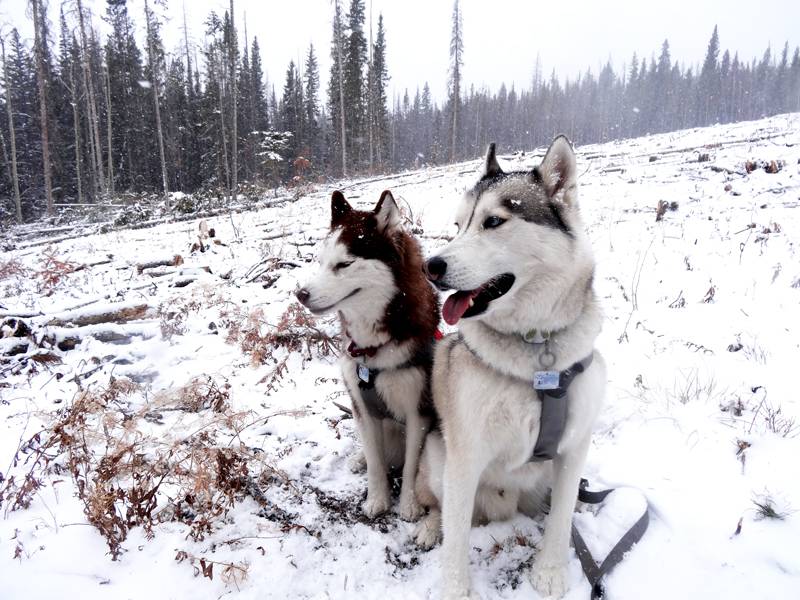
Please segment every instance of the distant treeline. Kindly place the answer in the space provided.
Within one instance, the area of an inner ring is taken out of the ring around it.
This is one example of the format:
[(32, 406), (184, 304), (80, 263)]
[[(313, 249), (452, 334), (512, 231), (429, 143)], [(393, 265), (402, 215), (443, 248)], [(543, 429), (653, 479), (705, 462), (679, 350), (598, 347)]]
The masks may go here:
[[(767, 49), (761, 58), (743, 60), (726, 50), (722, 55), (716, 27), (699, 70), (673, 62), (666, 39), (658, 55), (646, 60), (635, 55), (620, 73), (609, 62), (597, 73), (588, 70), (575, 80), (562, 81), (555, 72), (544, 77), (539, 59), (531, 57), (532, 82), (527, 90), (502, 85), (497, 91), (467, 87), (461, 77), (464, 41), (458, 0), (449, 29), (451, 40), (447, 98), (441, 105), (433, 100), (429, 83), (392, 101), (386, 96), (390, 72), (386, 62), (387, 30), (380, 16), (374, 31), (365, 29), (364, 0), (350, 0), (346, 13), (339, 1), (333, 1), (331, 72), (323, 100), (315, 48), (310, 46), (301, 65), (290, 63), (277, 92), (263, 71), (258, 39), (245, 40), (233, 19), (233, 0), (223, 15), (209, 14), (199, 43), (190, 45), (187, 31), (178, 50), (167, 53), (161, 38), (161, 2), (145, 1), (143, 14), (131, 15), (125, 0), (107, 0), (103, 17), (92, 16), (80, 0), (63, 1), (57, 27), (48, 21), (45, 0), (27, 0), (36, 35), (28, 46), (15, 29), (3, 37), (0, 109), (0, 220), (36, 218), (57, 204), (90, 203), (123, 193), (184, 191), (215, 189), (230, 197), (245, 185), (267, 186), (347, 175), (389, 172), (425, 164), (436, 164), (479, 156), (489, 141), (496, 141), (502, 150), (539, 147), (561, 131), (581, 144), (800, 110), (800, 48)], [(97, 35), (97, 18), (104, 18), (112, 33), (104, 40)], [(137, 44), (137, 24), (146, 42)]]

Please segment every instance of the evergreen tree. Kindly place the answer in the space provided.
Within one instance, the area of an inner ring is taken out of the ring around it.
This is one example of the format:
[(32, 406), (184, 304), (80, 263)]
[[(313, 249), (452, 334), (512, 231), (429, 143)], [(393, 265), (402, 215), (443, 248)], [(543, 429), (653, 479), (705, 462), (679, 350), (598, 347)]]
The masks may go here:
[(343, 63), (344, 69), (344, 95), (347, 100), (344, 107), (346, 136), (348, 146), (347, 151), (352, 164), (359, 169), (366, 165), (367, 153), (367, 141), (368, 135), (366, 117), (366, 91), (365, 70), (367, 63), (367, 42), (364, 32), (365, 13), (364, 6), (364, 0), (351, 0), (349, 12), (347, 16), (347, 38)]
[(153, 155), (151, 143), (153, 139), (143, 128), (145, 117), (152, 114), (152, 101), (147, 95), (147, 89), (140, 84), (143, 79), (141, 55), (135, 39), (135, 29), (127, 8), (127, 0), (107, 0), (106, 19), (112, 29), (106, 43), (105, 52), (109, 79), (111, 120), (113, 124), (111, 153), (117, 189), (149, 189), (152, 184), (148, 162)]
[(52, 169), (50, 145), (51, 125), (51, 114), (48, 108), (48, 104), (52, 108), (51, 90), (52, 84), (52, 66), (50, 58), (49, 39), (46, 10), (41, 0), (29, 0), (34, 28), (34, 46), (39, 112), (39, 128), (41, 135), (41, 158), (47, 210), (48, 215), (53, 215), (53, 196)]
[(389, 79), (388, 70), (386, 63), (386, 40), (382, 14), (379, 14), (378, 27), (375, 43), (373, 45), (369, 79), (370, 83), (370, 104), (372, 108), (371, 113), (370, 131), (374, 140), (373, 144), (378, 167), (382, 168), (388, 149), (388, 112), (386, 91)]
[(292, 135), (286, 145), (286, 155), (287, 161), (284, 172), (287, 178), (291, 172), (291, 163), (297, 156), (302, 142), (300, 132), (302, 106), (299, 102), (297, 86), (298, 82), (294, 61), (290, 61), (287, 71), (282, 97), (280, 103), (280, 110), (281, 118), (280, 123), (282, 131)]
[(253, 129), (259, 131), (264, 131), (269, 128), (268, 109), (265, 94), (265, 84), (259, 45), (257, 37), (254, 37), (251, 52), (250, 88), (253, 116)]
[(165, 68), (165, 57), (160, 35), (160, 24), (154, 12), (150, 9), (148, 0), (145, 0), (146, 41), (148, 58), (145, 69), (145, 74), (152, 93), (155, 121), (155, 129), (164, 202), (169, 205), (169, 180), (167, 172), (164, 138), (165, 127), (161, 117), (161, 106), (163, 102), (161, 91), (165, 87), (162, 79)]
[(322, 142), (319, 106), (319, 70), (317, 61), (314, 51), (313, 44), (310, 44), (306, 59), (304, 77), (304, 111), (306, 127), (306, 143), (308, 148), (307, 157), (312, 163), (312, 167), (315, 162), (320, 162), (323, 154), (321, 146)]
[(654, 92), (653, 105), (657, 107), (658, 111), (652, 123), (652, 131), (664, 131), (668, 130), (673, 108), (673, 102), (674, 86), (672, 80), (672, 67), (668, 41), (666, 38), (662, 44), (662, 48), (657, 65), (655, 75), (655, 87)]
[(327, 145), (331, 157), (335, 156), (340, 160), (336, 162), (330, 161), (334, 174), (347, 175), (348, 163), (347, 135), (348, 126), (344, 100), (345, 96), (345, 88), (344, 67), (346, 39), (340, 1), (334, 0), (334, 10), (331, 53), (331, 70), (328, 89), (328, 111), (331, 124)]
[(785, 112), (789, 105), (788, 100), (790, 83), (789, 76), (789, 45), (786, 41), (782, 51), (780, 60), (775, 71), (772, 87), (772, 100), (774, 104), (774, 109), (780, 112)]
[(717, 26), (715, 25), (711, 38), (708, 45), (704, 62), (699, 76), (698, 97), (699, 102), (698, 113), (701, 117), (704, 123), (708, 122), (716, 117), (714, 107), (718, 104), (720, 92), (719, 69), (718, 59), (720, 46)]
[(730, 111), (730, 104), (729, 83), (731, 75), (731, 59), (729, 50), (725, 50), (720, 65), (720, 84), (719, 107), (719, 117), (722, 122), (727, 122), (731, 120)]
[(40, 181), (41, 165), (41, 139), (38, 133), (37, 121), (38, 107), (34, 64), (31, 56), (21, 40), (18, 30), (13, 28), (6, 51), (4, 86), (6, 90), (7, 100), (13, 108), (13, 135), (16, 148), (17, 178), (19, 187), (22, 218), (26, 220), (33, 218), (42, 213), (44, 208), (40, 203), (41, 193)]
[(463, 62), (463, 24), (459, 4), (459, 0), (455, 0), (453, 10), (450, 49), (450, 87), (449, 98), (451, 115), (450, 160), (455, 162), (457, 155), (457, 141), (459, 129), (459, 109), (461, 101), (461, 85)]
[(788, 97), (787, 110), (793, 111), (800, 110), (800, 47), (796, 47), (793, 56), (790, 69), (790, 81), (788, 87)]
[(254, 156), (252, 140), (250, 134), (253, 130), (253, 121), (254, 105), (251, 87), (252, 81), (250, 58), (250, 52), (246, 39), (237, 76), (238, 81), (236, 91), (238, 98), (238, 107), (237, 114), (238, 122), (237, 129), (239, 133), (242, 156), (239, 167), (242, 178), (246, 181), (250, 176)]
[[(2, 136), (4, 160), (9, 181), (9, 189), (13, 189), (13, 206), (3, 207), (10, 215), (12, 211), (18, 223), (22, 222), (24, 218), (20, 187), (19, 166), (16, 135), (17, 128), (15, 120), (15, 110), (18, 91), (15, 87), (16, 82), (11, 76), (4, 38), (0, 37), (0, 59), (2, 59), (2, 76), (5, 95), (4, 101), (7, 118), (9, 151), (6, 155), (5, 141), (6, 135)], [(18, 35), (15, 28), (12, 32), (12, 38)]]

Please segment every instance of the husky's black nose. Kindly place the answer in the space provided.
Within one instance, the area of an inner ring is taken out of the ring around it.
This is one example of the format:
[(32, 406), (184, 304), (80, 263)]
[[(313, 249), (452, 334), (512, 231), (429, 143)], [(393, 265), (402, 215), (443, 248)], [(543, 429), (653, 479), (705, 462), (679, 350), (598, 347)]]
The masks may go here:
[(295, 294), (298, 300), (305, 306), (311, 296), (308, 290), (304, 288), (296, 290)]
[(426, 266), (426, 272), (429, 279), (434, 282), (438, 281), (445, 275), (447, 268), (447, 264), (445, 260), (438, 256), (435, 256), (428, 260)]

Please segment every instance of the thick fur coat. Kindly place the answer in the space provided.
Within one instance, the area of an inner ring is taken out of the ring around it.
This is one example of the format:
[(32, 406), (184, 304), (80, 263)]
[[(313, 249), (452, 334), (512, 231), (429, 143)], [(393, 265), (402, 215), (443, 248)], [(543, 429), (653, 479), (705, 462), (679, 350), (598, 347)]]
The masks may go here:
[[(460, 329), (440, 343), (435, 354), (433, 381), (434, 404), (441, 420), (441, 431), (429, 434), (417, 484), (419, 499), (430, 511), (417, 528), (417, 543), (430, 547), (443, 532), (443, 598), (474, 597), (469, 578), (469, 536), (471, 523), (507, 518), (519, 510), (530, 513), (543, 504), (548, 488), (552, 489), (544, 537), (530, 577), (535, 588), (545, 596), (561, 597), (566, 591), (571, 521), (592, 428), (602, 403), (606, 378), (604, 360), (593, 348), (603, 320), (592, 288), (594, 261), (578, 212), (576, 158), (566, 137), (556, 138), (540, 165), (531, 171), (506, 173), (501, 168), (490, 145), (481, 181), (464, 195), (456, 214), (459, 235), (427, 263), (430, 278), (443, 290), (456, 290), (445, 302), (443, 312), (446, 320)], [(532, 384), (535, 371), (563, 370), (591, 355), (591, 365), (567, 388), (567, 423), (553, 461), (529, 462), (540, 430), (541, 403)]]
[[(418, 463), (425, 436), (432, 424), (430, 391), (431, 347), (439, 320), (438, 297), (424, 274), (424, 261), (417, 241), (403, 228), (401, 214), (390, 192), (384, 191), (373, 211), (354, 210), (339, 191), (333, 193), (331, 228), (318, 257), (318, 273), (297, 292), (298, 299), (315, 314), (337, 311), (342, 327), (343, 347), (341, 362), (343, 379), (352, 399), (354, 415), (366, 462), (368, 493), (362, 511), (371, 518), (388, 510), (391, 503), (388, 472), (402, 467), (403, 480), (398, 511), (401, 517), (408, 520), (416, 520), (422, 511), (413, 491)], [(377, 416), (367, 406), (358, 373), (359, 364), (375, 373), (374, 388), (386, 409), (388, 418)], [(360, 459), (353, 461), (354, 470), (362, 466)]]

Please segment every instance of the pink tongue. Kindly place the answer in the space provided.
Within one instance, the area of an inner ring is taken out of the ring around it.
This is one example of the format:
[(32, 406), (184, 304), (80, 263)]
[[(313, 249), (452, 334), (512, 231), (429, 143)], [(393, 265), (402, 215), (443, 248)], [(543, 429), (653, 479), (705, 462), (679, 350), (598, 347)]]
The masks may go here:
[(471, 299), (479, 293), (477, 289), (472, 291), (458, 291), (449, 296), (445, 301), (442, 311), (445, 322), (450, 325), (455, 325), (462, 316), (469, 308)]

